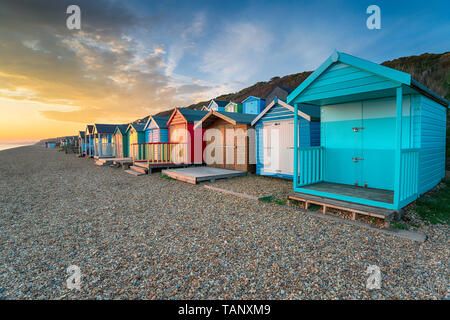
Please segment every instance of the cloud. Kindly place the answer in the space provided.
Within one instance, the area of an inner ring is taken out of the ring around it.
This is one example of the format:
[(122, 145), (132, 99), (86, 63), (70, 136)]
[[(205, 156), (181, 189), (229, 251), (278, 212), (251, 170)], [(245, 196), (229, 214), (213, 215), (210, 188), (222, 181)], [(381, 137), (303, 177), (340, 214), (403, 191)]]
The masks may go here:
[[(139, 39), (134, 33), (140, 28), (151, 28), (153, 23), (161, 23), (158, 19), (150, 17), (141, 17), (118, 1), (97, 0), (93, 1), (39, 1), (7, 0), (0, 3), (0, 11), (2, 15), (0, 22), (0, 60), (9, 62), (0, 66), (0, 97), (11, 99), (35, 101), (51, 104), (67, 104), (67, 110), (46, 110), (40, 111), (43, 116), (50, 119), (64, 121), (86, 122), (114, 120), (131, 120), (178, 105), (194, 102), (196, 89), (200, 92), (206, 89), (201, 85), (186, 86), (189, 80), (179, 83), (170, 68), (175, 68), (185, 49), (192, 45), (193, 38), (201, 33), (205, 19), (200, 12), (188, 26), (180, 25), (181, 34), (178, 42), (182, 48), (180, 57), (169, 52), (169, 59), (165, 62), (166, 54), (163, 44)], [(65, 10), (69, 4), (78, 4), (81, 9), (81, 30), (68, 30), (65, 23), (66, 15)]]
[(242, 83), (247, 81), (262, 68), (273, 40), (273, 35), (262, 25), (257, 25), (253, 23), (239, 22), (241, 23), (236, 22), (226, 27), (205, 50), (201, 67), (202, 71), (212, 74), (220, 75), (223, 82), (227, 82)]

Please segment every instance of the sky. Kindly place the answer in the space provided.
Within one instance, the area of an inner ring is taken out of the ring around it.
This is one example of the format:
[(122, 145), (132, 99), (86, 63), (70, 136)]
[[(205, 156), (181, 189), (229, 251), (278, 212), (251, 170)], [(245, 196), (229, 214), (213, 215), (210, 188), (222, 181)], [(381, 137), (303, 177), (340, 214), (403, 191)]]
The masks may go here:
[[(28, 141), (66, 135), (75, 135), (89, 123), (126, 123), (166, 109), (185, 106), (224, 94), (238, 91), (259, 81), (268, 81), (272, 77), (313, 70), (319, 66), (335, 49), (378, 63), (404, 56), (450, 51), (450, 1), (444, 1), (391, 1), (213, 1), (170, 1), (46, 0), (0, 0), (0, 142)], [(69, 30), (66, 25), (67, 6), (77, 4), (81, 11), (81, 30)], [(377, 4), (381, 11), (381, 30), (369, 30), (366, 25), (367, 6)]]

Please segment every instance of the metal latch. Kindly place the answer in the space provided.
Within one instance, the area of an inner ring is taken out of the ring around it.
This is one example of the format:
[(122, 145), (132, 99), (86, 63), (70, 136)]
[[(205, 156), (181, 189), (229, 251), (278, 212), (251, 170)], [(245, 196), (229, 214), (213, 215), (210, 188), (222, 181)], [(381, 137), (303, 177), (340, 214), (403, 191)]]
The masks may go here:
[(355, 132), (359, 132), (357, 131), (362, 130), (365, 128), (363, 127), (354, 127), (351, 129)]
[(364, 158), (353, 157), (353, 159), (352, 157), (353, 162), (357, 162), (361, 160), (364, 160)]

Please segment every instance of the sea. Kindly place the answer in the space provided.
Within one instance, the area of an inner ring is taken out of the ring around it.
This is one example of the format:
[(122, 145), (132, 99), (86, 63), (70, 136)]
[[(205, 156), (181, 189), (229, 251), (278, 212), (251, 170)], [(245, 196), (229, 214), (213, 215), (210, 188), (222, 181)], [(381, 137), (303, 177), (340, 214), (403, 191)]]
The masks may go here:
[(0, 151), (13, 148), (17, 148), (18, 147), (31, 145), (34, 143), (24, 143), (20, 144), (14, 143), (0, 143)]

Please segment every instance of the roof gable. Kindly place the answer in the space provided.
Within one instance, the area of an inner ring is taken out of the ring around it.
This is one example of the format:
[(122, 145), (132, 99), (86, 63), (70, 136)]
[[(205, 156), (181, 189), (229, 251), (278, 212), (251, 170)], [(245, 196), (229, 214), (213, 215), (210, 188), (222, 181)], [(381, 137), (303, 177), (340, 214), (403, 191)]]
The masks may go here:
[(129, 123), (131, 124), (128, 124), (126, 131), (127, 134), (128, 132), (132, 127), (135, 131), (139, 132), (143, 132), (144, 131), (145, 125), (143, 124)]
[(94, 126), (93, 133), (98, 134), (113, 134), (117, 125), (118, 124), (94, 124)]
[(253, 114), (244, 114), (233, 112), (220, 112), (211, 110), (193, 127), (196, 128), (201, 125), (207, 127), (212, 119), (216, 118), (221, 119), (233, 125), (240, 124), (246, 124), (250, 125), (257, 115)]
[[(402, 84), (411, 85), (411, 77), (409, 74), (402, 72), (340, 52), (335, 51), (331, 56), (290, 94), (287, 99), (287, 103), (296, 102), (302, 102), (314, 99), (324, 93), (324, 87), (331, 82), (337, 81), (340, 76), (341, 83), (337, 84), (333, 93), (335, 95), (345, 95), (345, 89), (359, 83), (364, 82), (365, 86), (361, 86), (361, 90), (368, 90), (376, 84), (378, 88), (385, 81), (385, 88), (397, 86)], [(353, 83), (348, 82), (353, 81)]]
[(255, 100), (265, 100), (258, 97), (252, 96), (247, 97), (244, 101), (243, 99), (242, 103), (244, 103)]
[(162, 129), (167, 128), (167, 123), (169, 119), (169, 117), (163, 117), (155, 116), (151, 116), (148, 121), (145, 127), (145, 130), (149, 129), (156, 128)]
[[(262, 118), (268, 113), (269, 113), (271, 109), (280, 106), (288, 110), (293, 113), (295, 112), (295, 108), (290, 105), (277, 98), (276, 98), (251, 122), (252, 127), (254, 125)], [(319, 114), (320, 110), (317, 106), (318, 111), (314, 114), (309, 114), (300, 110), (298, 110), (298, 115), (307, 120), (308, 121), (316, 121), (320, 119)]]

